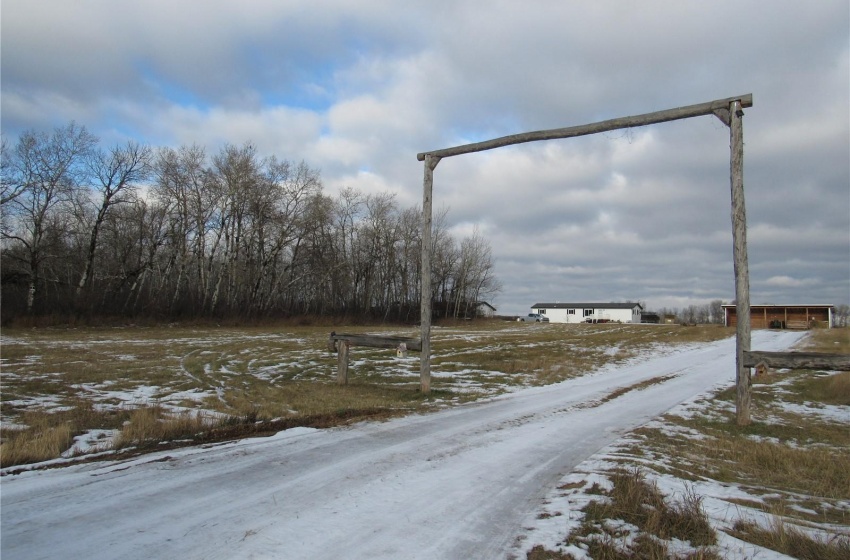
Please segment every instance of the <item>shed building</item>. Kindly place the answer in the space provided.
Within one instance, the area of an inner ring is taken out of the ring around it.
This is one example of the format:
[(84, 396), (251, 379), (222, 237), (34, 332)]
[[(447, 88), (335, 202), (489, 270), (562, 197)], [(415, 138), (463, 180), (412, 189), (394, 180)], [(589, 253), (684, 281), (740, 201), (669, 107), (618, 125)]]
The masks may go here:
[(642, 306), (637, 303), (537, 303), (532, 306), (532, 311), (548, 317), (551, 323), (576, 323), (601, 322), (641, 323)]
[[(807, 329), (819, 327), (824, 328), (833, 328), (834, 306), (816, 304), (802, 305), (794, 304), (792, 305), (751, 305), (751, 328), (756, 329), (776, 328), (783, 329)], [(735, 305), (722, 305), (725, 317), (725, 325), (729, 327), (737, 325), (737, 314)]]
[(661, 317), (657, 313), (647, 312), (642, 312), (640, 315), (640, 322), (650, 324), (661, 324)]
[(497, 309), (489, 303), (485, 301), (479, 301), (474, 303), (476, 310), (476, 315), (480, 317), (494, 317), (495, 313)]

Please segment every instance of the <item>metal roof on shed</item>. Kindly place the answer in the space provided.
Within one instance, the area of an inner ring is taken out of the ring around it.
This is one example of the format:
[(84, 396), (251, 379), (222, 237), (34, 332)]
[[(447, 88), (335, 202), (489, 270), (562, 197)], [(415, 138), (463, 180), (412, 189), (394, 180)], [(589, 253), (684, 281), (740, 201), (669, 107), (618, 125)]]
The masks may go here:
[[(830, 304), (751, 304), (749, 308), (821, 308), (834, 308), (834, 305)], [(736, 304), (722, 304), (721, 308), (736, 308)]]
[(636, 306), (643, 309), (639, 303), (600, 303), (536, 303), (530, 307), (534, 308), (562, 309), (567, 308), (583, 308), (606, 309), (632, 309)]

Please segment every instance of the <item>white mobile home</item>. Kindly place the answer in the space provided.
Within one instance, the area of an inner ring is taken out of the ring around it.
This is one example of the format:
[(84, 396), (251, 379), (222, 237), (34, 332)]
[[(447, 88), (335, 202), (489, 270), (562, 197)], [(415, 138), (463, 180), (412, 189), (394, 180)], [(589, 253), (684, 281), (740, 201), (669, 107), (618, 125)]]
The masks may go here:
[(531, 307), (532, 312), (544, 315), (553, 323), (598, 323), (603, 322), (640, 323), (642, 307), (639, 303), (536, 303)]

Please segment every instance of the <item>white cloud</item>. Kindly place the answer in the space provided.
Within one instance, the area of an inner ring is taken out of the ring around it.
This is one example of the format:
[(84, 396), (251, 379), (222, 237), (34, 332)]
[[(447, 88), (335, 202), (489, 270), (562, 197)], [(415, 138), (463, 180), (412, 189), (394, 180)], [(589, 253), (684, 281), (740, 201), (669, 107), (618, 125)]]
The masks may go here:
[(819, 281), (813, 278), (801, 279), (793, 278), (789, 276), (774, 276), (764, 281), (764, 285), (774, 287), (800, 287), (817, 285)]
[[(201, 144), (214, 153), (222, 143), (253, 142), (261, 152), (319, 167), (329, 194), (349, 185), (366, 193), (392, 191), (404, 207), (421, 202), (422, 166), (415, 153), (519, 132), (581, 124), (751, 92), (755, 103), (745, 116), (745, 172), (753, 298), (850, 301), (850, 90), (849, 5), (843, 0), (813, 3), (779, 2), (766, 11), (760, 3), (727, 1), (681, 5), (664, 2), (621, 3), (405, 2), (238, 2), (226, 0), (198, 3), (143, 0), (133, 3), (4, 0), (2, 24), (2, 126), (5, 137), (77, 120), (107, 142), (129, 137), (159, 145)], [(732, 296), (728, 129), (712, 116), (589, 137), (525, 145), (443, 160), (435, 172), (434, 203), (449, 206), (451, 225), (460, 234), (475, 227), (491, 241), (504, 290), (500, 311), (524, 310), (534, 299), (606, 299), (635, 297), (656, 305), (678, 306)]]

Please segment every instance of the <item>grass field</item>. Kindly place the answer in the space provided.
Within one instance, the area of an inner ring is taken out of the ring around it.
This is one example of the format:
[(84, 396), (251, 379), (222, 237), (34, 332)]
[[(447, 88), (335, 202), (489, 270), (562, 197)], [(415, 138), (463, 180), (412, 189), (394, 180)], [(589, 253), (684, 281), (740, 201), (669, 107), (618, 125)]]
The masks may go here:
[[(731, 330), (713, 326), (700, 327), (617, 325), (530, 325), (499, 321), (480, 321), (432, 328), (432, 394), (419, 393), (419, 361), (417, 353), (401, 359), (391, 350), (352, 348), (348, 386), (336, 385), (336, 356), (326, 349), (331, 327), (231, 328), (163, 327), (5, 329), (2, 335), (1, 419), (3, 444), (0, 453), (3, 467), (112, 450), (141, 450), (167, 441), (182, 444), (270, 432), (297, 425), (326, 426), (366, 418), (377, 418), (428, 410), (498, 394), (524, 386), (552, 383), (583, 374), (610, 363), (624, 361), (680, 345), (729, 337)], [(333, 327), (337, 331), (419, 337), (416, 328)]]
[[(684, 345), (733, 337), (733, 330), (711, 326), (695, 327), (628, 325), (530, 325), (486, 320), (433, 327), (432, 394), (420, 394), (418, 354), (399, 359), (393, 351), (353, 347), (347, 387), (336, 384), (336, 355), (326, 350), (329, 331), (418, 337), (417, 329), (369, 327), (204, 328), (179, 326), (69, 329), (7, 329), (2, 333), (0, 459), (4, 468), (35, 463), (49, 465), (81, 460), (269, 433), (295, 426), (322, 427), (438, 409), (532, 385), (553, 383), (609, 365), (656, 355)], [(850, 558), (850, 372), (777, 371), (754, 380), (755, 423), (745, 428), (735, 426), (733, 388), (687, 404), (629, 434), (600, 460), (580, 468), (560, 484), (537, 521), (562, 523), (563, 535), (557, 546), (533, 546), (527, 558), (721, 558), (722, 543), (746, 542), (800, 558)], [(816, 330), (806, 340), (806, 350), (850, 353), (848, 329)]]
[[(526, 556), (531, 560), (562, 560), (578, 558), (611, 559), (649, 558), (710, 559), (728, 557), (729, 550), (740, 549), (743, 542), (804, 560), (850, 559), (850, 372), (797, 371), (781, 370), (754, 379), (755, 422), (743, 428), (735, 425), (735, 389), (731, 388), (680, 406), (663, 417), (632, 432), (598, 458), (583, 465), (561, 482), (540, 515), (547, 519), (572, 507), (572, 515), (563, 525), (562, 539), (554, 544), (533, 546)], [(814, 330), (802, 350), (850, 353), (850, 334), (847, 329)], [(768, 554), (757, 547), (749, 554), (735, 554), (734, 558), (757, 558)], [(714, 546), (721, 542), (727, 545), (725, 549)]]

